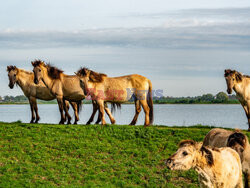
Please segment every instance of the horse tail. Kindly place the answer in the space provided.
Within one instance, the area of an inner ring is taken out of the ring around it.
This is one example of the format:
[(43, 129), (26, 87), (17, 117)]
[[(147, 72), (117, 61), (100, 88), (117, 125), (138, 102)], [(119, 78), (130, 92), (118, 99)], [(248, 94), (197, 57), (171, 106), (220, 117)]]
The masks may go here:
[(116, 102), (112, 102), (111, 105), (111, 113), (115, 112), (118, 108), (120, 111), (121, 107), (121, 104)]
[(153, 99), (152, 88), (152, 84), (150, 80), (148, 81), (149, 85), (147, 100), (147, 103), (150, 109), (149, 114), (150, 125), (151, 124), (152, 124), (154, 119), (153, 106)]

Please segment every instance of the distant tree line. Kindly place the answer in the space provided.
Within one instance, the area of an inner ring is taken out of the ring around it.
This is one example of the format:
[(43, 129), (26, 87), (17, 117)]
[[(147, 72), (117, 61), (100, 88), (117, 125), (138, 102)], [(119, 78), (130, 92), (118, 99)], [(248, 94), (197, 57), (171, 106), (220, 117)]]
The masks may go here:
[(225, 104), (238, 104), (239, 102), (236, 96), (237, 95), (227, 95), (227, 94), (223, 92), (219, 92), (219, 93), (215, 95), (211, 94), (205, 94), (201, 96), (189, 97), (163, 97), (157, 98), (159, 97), (154, 97), (154, 103), (159, 104), (220, 104), (218, 103)]
[[(227, 95), (227, 94), (223, 92), (219, 92), (219, 93), (215, 95), (211, 94), (205, 94), (201, 96), (189, 97), (154, 97), (153, 99), (155, 104), (214, 104), (212, 103), (219, 104), (219, 103), (226, 104), (235, 104), (239, 103), (236, 96), (234, 95)], [(28, 103), (28, 98), (23, 95), (14, 96), (10, 96), (6, 95), (7, 96), (0, 97), (0, 103)], [(46, 101), (38, 100), (38, 103), (56, 103), (56, 100), (48, 101)], [(91, 101), (88, 101), (84, 100), (84, 103), (91, 103)], [(132, 102), (134, 101), (129, 101)]]

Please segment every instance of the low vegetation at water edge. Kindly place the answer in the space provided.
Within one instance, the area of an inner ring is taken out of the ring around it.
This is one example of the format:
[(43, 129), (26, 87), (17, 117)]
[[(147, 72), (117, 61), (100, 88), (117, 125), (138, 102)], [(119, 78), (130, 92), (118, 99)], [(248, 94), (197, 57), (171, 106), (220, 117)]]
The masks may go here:
[(95, 186), (108, 187), (198, 187), (198, 180), (196, 172), (192, 170), (184, 172), (168, 170), (164, 162), (177, 149), (179, 141), (185, 139), (192, 139), (196, 141), (202, 141), (205, 135), (212, 128), (199, 125), (191, 127), (176, 127), (154, 126), (147, 128), (141, 126), (113, 125), (104, 126), (96, 125), (60, 125), (38, 124), (28, 124), (17, 122), (15, 123), (0, 123), (0, 187), (23, 187), (52, 186), (97, 187)]

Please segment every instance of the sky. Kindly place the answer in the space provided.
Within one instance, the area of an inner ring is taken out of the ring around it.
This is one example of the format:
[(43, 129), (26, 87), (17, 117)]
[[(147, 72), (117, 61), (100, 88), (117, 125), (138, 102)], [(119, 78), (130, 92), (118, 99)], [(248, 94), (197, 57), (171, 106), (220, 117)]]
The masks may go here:
[(152, 81), (154, 90), (163, 90), (164, 96), (195, 96), (210, 93), (215, 94), (221, 91), (226, 92), (226, 84), (223, 76), (224, 70), (229, 68), (238, 70), (244, 74), (250, 75), (250, 4), (249, 0), (161, 0), (76, 0), (45, 0), (41, 1), (35, 0), (12, 0), (1, 2), (0, 13), (0, 75), (0, 83), (1, 87), (0, 96), (11, 95), (22, 95), (21, 88), (8, 89), (7, 65), (14, 65), (22, 69), (32, 70), (31, 61), (35, 59), (41, 59), (54, 65), (64, 70), (66, 74), (72, 74), (81, 67), (87, 67), (97, 72), (105, 73), (111, 77), (137, 73), (147, 77)]

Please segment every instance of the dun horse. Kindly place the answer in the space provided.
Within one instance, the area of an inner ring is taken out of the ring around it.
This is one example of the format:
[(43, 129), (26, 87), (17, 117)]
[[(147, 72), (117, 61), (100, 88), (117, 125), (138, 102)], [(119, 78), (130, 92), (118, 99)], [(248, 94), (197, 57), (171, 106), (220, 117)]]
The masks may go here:
[[(39, 99), (49, 101), (55, 99), (55, 97), (47, 88), (42, 82), (38, 82), (40, 83), (38, 85), (34, 84), (34, 74), (31, 72), (21, 69), (20, 69), (15, 66), (7, 66), (7, 70), (9, 79), (9, 86), (12, 90), (15, 84), (16, 84), (21, 87), (22, 90), (24, 94), (28, 99), (30, 104), (31, 114), (31, 119), (30, 123), (34, 123), (32, 122), (38, 123), (40, 117), (38, 113), (37, 103), (36, 99)], [(76, 110), (78, 108), (77, 107), (76, 103), (71, 103), (72, 108)], [(65, 102), (68, 108), (69, 108), (69, 104), (66, 100)], [(68, 116), (68, 122), (70, 122), (71, 118), (72, 117)]]
[(185, 170), (194, 169), (198, 174), (198, 179), (201, 187), (214, 188), (243, 188), (242, 177), (242, 170), (241, 165), (240, 158), (236, 151), (228, 147), (220, 148), (213, 148), (202, 146), (198, 143), (192, 140), (185, 140), (180, 142), (178, 151), (166, 160), (168, 169), (169, 168), (172, 170)]
[(249, 187), (250, 175), (250, 147), (248, 139), (248, 137), (242, 133), (238, 131), (233, 132), (228, 130), (217, 128), (211, 129), (204, 139), (203, 144), (203, 146), (222, 147), (230, 147), (236, 151), (239, 155), (241, 160), (243, 173), (244, 174), (245, 186), (246, 188)]
[(80, 78), (81, 82), (81, 86), (84, 91), (85, 95), (90, 95), (93, 100), (97, 101), (100, 111), (102, 118), (102, 124), (106, 124), (104, 113), (104, 102), (111, 102), (120, 103), (128, 101), (132, 96), (135, 100), (135, 106), (136, 110), (134, 118), (130, 124), (132, 125), (136, 124), (138, 116), (141, 110), (141, 106), (143, 107), (145, 114), (145, 121), (144, 125), (149, 126), (153, 121), (153, 110), (152, 89), (152, 85), (150, 80), (145, 77), (136, 74), (118, 77), (108, 77), (107, 75), (95, 72), (90, 70), (86, 68), (82, 68), (75, 74)]
[(240, 102), (243, 107), (245, 112), (248, 119), (248, 124), (249, 126), (248, 131), (250, 131), (250, 76), (246, 76), (234, 70), (227, 69), (225, 72), (224, 76), (226, 80), (227, 86), (227, 90), (228, 94), (231, 94), (233, 89), (235, 91)]
[[(64, 99), (71, 101), (77, 102), (79, 108), (80, 104), (81, 106), (82, 101), (85, 97), (84, 93), (80, 86), (80, 82), (78, 77), (75, 75), (67, 75), (62, 72), (64, 71), (57, 69), (59, 68), (54, 67), (49, 64), (45, 64), (44, 62), (39, 60), (35, 60), (32, 64), (34, 68), (33, 71), (35, 76), (34, 78), (34, 82), (38, 84), (41, 79), (43, 82), (47, 87), (53, 95), (55, 95), (58, 102), (59, 108), (61, 115), (61, 119), (60, 124), (63, 124), (65, 120), (65, 117), (63, 113), (63, 108), (68, 114), (67, 108), (65, 108)], [(109, 109), (106, 106), (105, 110), (107, 114), (108, 114), (110, 118), (112, 123), (115, 123), (115, 120), (112, 115)], [(92, 115), (88, 123), (92, 121), (97, 109), (95, 101), (94, 101), (93, 105), (94, 107)], [(77, 120), (79, 119), (77, 114)]]

